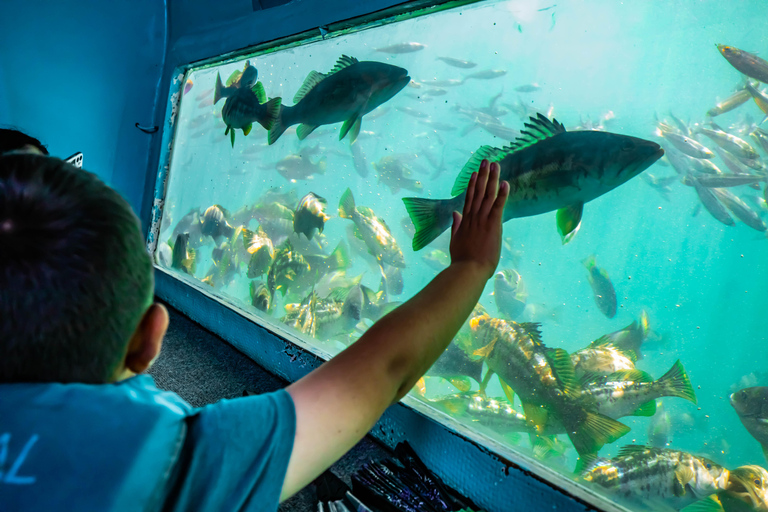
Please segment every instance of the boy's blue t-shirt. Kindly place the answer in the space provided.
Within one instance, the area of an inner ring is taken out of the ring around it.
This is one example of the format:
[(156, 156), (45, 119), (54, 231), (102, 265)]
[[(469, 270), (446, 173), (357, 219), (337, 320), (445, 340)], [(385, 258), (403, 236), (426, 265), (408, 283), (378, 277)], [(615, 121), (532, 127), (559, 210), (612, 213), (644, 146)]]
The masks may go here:
[(226, 400), (200, 408), (193, 408), (176, 394), (159, 390), (150, 376), (142, 375), (113, 384), (98, 385), (76, 384), (0, 384), (0, 510), (24, 511), (28, 510), (127, 511), (131, 510), (204, 511), (276, 510), (294, 440), (296, 423), (293, 401), (285, 390), (263, 395)]

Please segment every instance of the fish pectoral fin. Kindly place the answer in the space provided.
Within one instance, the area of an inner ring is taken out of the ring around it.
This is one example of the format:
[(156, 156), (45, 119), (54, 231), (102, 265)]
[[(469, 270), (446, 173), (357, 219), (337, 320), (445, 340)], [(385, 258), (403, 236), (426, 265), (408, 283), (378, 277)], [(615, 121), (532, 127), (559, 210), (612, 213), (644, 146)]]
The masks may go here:
[(480, 384), (479, 392), (483, 395), (485, 395), (485, 391), (489, 382), (491, 378), (494, 374), (493, 370), (489, 369), (486, 373), (482, 380)]
[(542, 406), (536, 405), (521, 401), (525, 416), (527, 421), (533, 425), (539, 433), (543, 432), (548, 420), (549, 414), (549, 410)]
[(235, 131), (234, 129), (230, 129), (230, 137), (232, 149), (234, 147), (235, 137)]
[(561, 237), (562, 244), (564, 245), (571, 241), (580, 228), (583, 211), (583, 203), (577, 203), (557, 210), (556, 218), (558, 231)]
[[(359, 124), (361, 118), (357, 115), (354, 115), (348, 119), (344, 122), (340, 131), (339, 140), (341, 140), (352, 130), (354, 135), (354, 126), (357, 125), (357, 129), (358, 135), (360, 127)], [(351, 139), (353, 143), (355, 139)]]
[(695, 476), (693, 472), (690, 468), (686, 467), (682, 467), (675, 471), (674, 493), (676, 497), (680, 497), (685, 496), (686, 492), (686, 486)]
[(242, 128), (244, 136), (247, 136), (251, 131), (253, 126), (252, 123), (251, 123)]
[(471, 379), (466, 376), (456, 376), (448, 379), (451, 384), (463, 393), (469, 392), (471, 388)]
[(682, 509), (681, 512), (726, 512), (718, 496), (716, 495), (711, 495), (694, 503)]
[(260, 81), (255, 83), (251, 89), (256, 96), (259, 104), (267, 103), (267, 96), (263, 85)]
[(296, 131), (299, 140), (303, 140), (314, 131), (318, 127), (313, 125), (305, 124), (300, 124)]
[(656, 400), (650, 400), (636, 409), (631, 415), (634, 416), (641, 416), (650, 417), (655, 415), (656, 411)]
[(473, 355), (478, 356), (482, 358), (486, 358), (492, 351), (495, 345), (495, 340), (483, 347), (478, 349), (473, 352)]
[(511, 405), (515, 404), (514, 403), (514, 391), (507, 383), (500, 379), (499, 378), (503, 392), (510, 404)]

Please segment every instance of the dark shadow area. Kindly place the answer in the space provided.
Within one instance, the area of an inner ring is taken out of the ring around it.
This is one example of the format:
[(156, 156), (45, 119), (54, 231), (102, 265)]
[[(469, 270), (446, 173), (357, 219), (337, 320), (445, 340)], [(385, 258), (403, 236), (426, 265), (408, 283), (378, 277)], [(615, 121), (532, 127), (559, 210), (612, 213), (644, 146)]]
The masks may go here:
[[(285, 387), (288, 383), (265, 370), (227, 343), (169, 306), (170, 323), (161, 354), (149, 372), (160, 388), (175, 392), (194, 406), (202, 406), (226, 398), (240, 397), (247, 390), (258, 393), (270, 392)], [(350, 477), (362, 464), (371, 460), (379, 460), (390, 457), (392, 453), (367, 436), (330, 469), (350, 486)], [(313, 486), (309, 486), (279, 507), (280, 512), (308, 511), (316, 509), (316, 494)]]

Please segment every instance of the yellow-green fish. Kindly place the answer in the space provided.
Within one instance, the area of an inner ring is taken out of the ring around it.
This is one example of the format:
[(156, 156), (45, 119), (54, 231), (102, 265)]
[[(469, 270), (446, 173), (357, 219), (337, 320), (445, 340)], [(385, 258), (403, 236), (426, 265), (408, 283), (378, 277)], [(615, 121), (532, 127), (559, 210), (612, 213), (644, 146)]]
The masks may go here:
[(730, 471), (729, 482), (727, 490), (719, 492), (684, 508), (681, 512), (763, 512), (768, 511), (768, 470), (756, 465), (749, 465), (740, 467)]
[(255, 84), (258, 76), (258, 72), (257, 68), (251, 65), (249, 60), (246, 60), (243, 71), (235, 70), (226, 81), (226, 85), (222, 84), (220, 74), (217, 72), (216, 82), (213, 91), (214, 93), (213, 104), (216, 104), (220, 99), (229, 97), (235, 94), (238, 89), (243, 88), (248, 89), (252, 88)]
[(252, 129), (253, 122), (257, 122), (267, 130), (271, 129), (278, 115), (282, 99), (279, 97), (268, 100), (261, 82), (257, 82), (252, 88), (238, 88), (226, 101), (222, 110), (222, 119), (226, 125), (225, 135), (230, 134), (232, 148), (234, 147), (235, 129), (242, 129), (244, 135), (248, 135)]
[(324, 210), (327, 205), (327, 200), (311, 192), (309, 192), (299, 203), (294, 214), (293, 223), (294, 232), (305, 235), (311, 241), (316, 231), (323, 232), (325, 223), (329, 218), (325, 213)]
[(567, 132), (562, 124), (540, 115), (524, 125), (526, 129), (515, 142), (503, 148), (484, 146), (478, 149), (464, 167), (455, 182), (451, 193), (455, 196), (451, 199), (434, 200), (421, 198), (404, 198), (403, 200), (416, 229), (412, 249), (418, 250), (429, 244), (451, 225), (453, 211), (461, 211), (471, 175), (478, 170), (483, 158), (501, 165), (500, 179), (509, 182), (510, 192), (504, 211), (503, 221), (535, 215), (557, 210), (557, 224), (563, 243), (569, 242), (579, 228), (584, 204), (612, 190), (639, 174), (659, 159), (665, 153), (658, 144), (638, 138), (601, 131), (583, 131)]
[(405, 268), (405, 263), (402, 251), (396, 241), (385, 221), (376, 215), (369, 207), (356, 207), (351, 190), (348, 188), (341, 197), (339, 207), (339, 216), (353, 221), (357, 229), (356, 236), (364, 241), (370, 253), (381, 263), (385, 263), (394, 267)]

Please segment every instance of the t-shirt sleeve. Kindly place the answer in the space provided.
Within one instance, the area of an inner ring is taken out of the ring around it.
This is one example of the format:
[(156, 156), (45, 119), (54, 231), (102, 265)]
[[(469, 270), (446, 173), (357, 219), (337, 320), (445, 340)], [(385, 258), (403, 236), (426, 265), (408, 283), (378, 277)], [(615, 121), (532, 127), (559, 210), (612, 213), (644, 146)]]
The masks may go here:
[(271, 393), (222, 401), (202, 408), (189, 419), (189, 428), (184, 450), (179, 462), (177, 483), (164, 510), (225, 512), (234, 511), (276, 511), (294, 441), (296, 422), (294, 403), (286, 390)]

